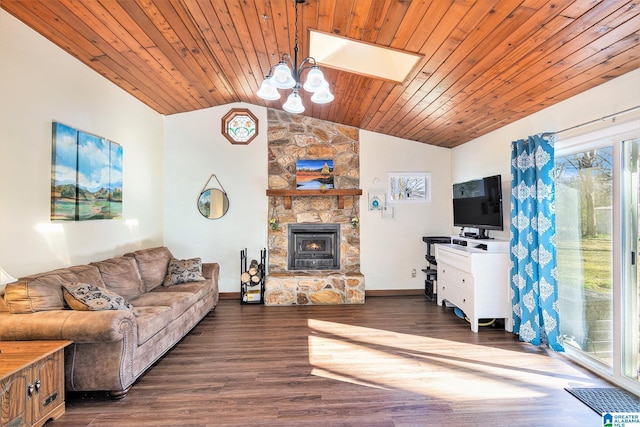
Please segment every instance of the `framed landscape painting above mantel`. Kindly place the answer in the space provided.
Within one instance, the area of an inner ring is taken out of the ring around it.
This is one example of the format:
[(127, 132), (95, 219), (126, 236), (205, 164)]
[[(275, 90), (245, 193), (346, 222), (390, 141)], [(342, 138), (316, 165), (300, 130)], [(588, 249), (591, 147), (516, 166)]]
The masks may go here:
[(51, 221), (72, 221), (102, 219), (118, 219), (122, 217), (122, 187), (123, 153), (122, 146), (104, 138), (78, 130), (57, 122), (53, 122), (52, 131), (52, 167), (51, 190)]
[(302, 159), (296, 161), (296, 188), (300, 190), (317, 190), (334, 189), (334, 164), (333, 160), (327, 159)]

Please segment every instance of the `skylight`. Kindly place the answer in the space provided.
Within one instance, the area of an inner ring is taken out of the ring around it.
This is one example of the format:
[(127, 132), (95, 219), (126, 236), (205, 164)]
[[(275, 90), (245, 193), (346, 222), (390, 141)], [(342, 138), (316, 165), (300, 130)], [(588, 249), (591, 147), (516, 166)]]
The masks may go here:
[(353, 40), (314, 30), (310, 30), (310, 56), (314, 58), (318, 64), (337, 69), (376, 78), (402, 83), (422, 56), (372, 44)]

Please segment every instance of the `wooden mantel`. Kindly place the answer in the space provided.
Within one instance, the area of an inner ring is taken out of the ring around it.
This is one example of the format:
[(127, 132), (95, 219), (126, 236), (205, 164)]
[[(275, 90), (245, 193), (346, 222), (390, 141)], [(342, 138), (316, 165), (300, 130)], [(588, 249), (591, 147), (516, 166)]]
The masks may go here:
[(338, 200), (338, 209), (344, 209), (344, 197), (349, 196), (358, 196), (362, 195), (362, 189), (349, 189), (301, 190), (277, 189), (269, 189), (265, 191), (267, 196), (284, 197), (284, 205), (285, 209), (291, 209), (291, 197), (301, 197), (324, 196), (330, 197), (333, 196), (337, 196)]

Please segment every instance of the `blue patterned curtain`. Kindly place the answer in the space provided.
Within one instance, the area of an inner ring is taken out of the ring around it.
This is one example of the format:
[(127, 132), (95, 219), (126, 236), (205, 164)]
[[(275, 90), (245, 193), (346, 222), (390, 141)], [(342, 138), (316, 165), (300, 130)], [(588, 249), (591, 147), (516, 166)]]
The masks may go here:
[(541, 135), (534, 135), (525, 140), (519, 140), (512, 143), (511, 186), (511, 269), (510, 273), (512, 294), (513, 316), (513, 332), (519, 335), (521, 340), (537, 345), (546, 345), (557, 351), (564, 351), (559, 328), (558, 295), (556, 261), (555, 209), (554, 162), (554, 153), (553, 142), (545, 140)]

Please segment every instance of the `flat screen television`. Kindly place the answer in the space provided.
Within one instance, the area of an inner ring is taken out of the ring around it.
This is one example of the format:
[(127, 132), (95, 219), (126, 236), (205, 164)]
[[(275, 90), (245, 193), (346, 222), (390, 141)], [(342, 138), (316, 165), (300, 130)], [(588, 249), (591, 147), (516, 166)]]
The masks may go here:
[(453, 185), (453, 208), (454, 226), (475, 228), (479, 229), (476, 238), (488, 238), (486, 230), (503, 230), (503, 217), (502, 198), (501, 175), (496, 175)]

